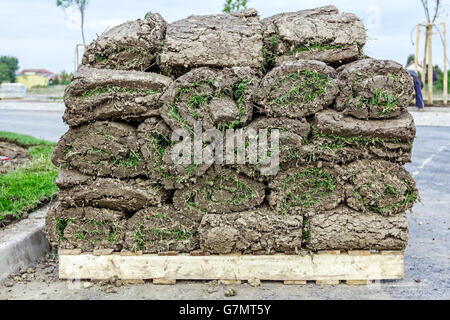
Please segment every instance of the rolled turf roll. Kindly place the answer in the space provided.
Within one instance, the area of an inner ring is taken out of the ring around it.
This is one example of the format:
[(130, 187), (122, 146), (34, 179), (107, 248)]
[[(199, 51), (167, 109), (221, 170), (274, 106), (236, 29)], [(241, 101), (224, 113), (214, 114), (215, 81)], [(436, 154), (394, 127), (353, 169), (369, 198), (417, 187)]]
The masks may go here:
[(172, 81), (170, 78), (154, 73), (130, 71), (111, 70), (97, 69), (81, 66), (75, 74), (72, 82), (67, 88), (64, 96), (64, 100), (66, 108), (63, 118), (64, 121), (71, 126), (76, 126), (94, 121), (104, 120), (142, 121), (151, 116), (159, 115), (159, 111), (161, 104), (159, 98)]
[(203, 217), (199, 230), (201, 250), (214, 254), (223, 254), (238, 253), (247, 254), (256, 253), (273, 254), (278, 252), (295, 251), (301, 248), (302, 240), (302, 216), (296, 216), (280, 215), (272, 211), (269, 208), (263, 207), (252, 211), (228, 214), (208, 214)]
[(346, 116), (333, 110), (325, 110), (316, 114), (313, 124), (313, 130), (312, 135), (308, 141), (302, 146), (299, 159), (305, 161), (317, 161), (321, 160), (329, 162), (342, 163), (346, 163), (361, 159), (382, 159), (397, 163), (404, 164), (411, 161), (412, 147), (416, 132), (414, 121), (413, 117), (407, 112), (402, 113), (399, 117), (393, 119), (379, 120), (361, 120)]
[(76, 170), (84, 174), (95, 176), (121, 178), (125, 179), (139, 176), (145, 174), (145, 163), (143, 160), (137, 140), (136, 128), (130, 125), (116, 122), (97, 122), (74, 128), (70, 128), (68, 132), (62, 136), (56, 147), (51, 161), (57, 166)]
[(257, 135), (258, 140), (262, 130), (267, 130), (267, 156), (264, 158), (259, 155), (257, 164), (251, 164), (249, 156), (250, 152), (246, 148), (247, 163), (242, 165), (232, 165), (236, 170), (245, 174), (254, 179), (261, 181), (266, 181), (271, 180), (278, 172), (281, 167), (271, 168), (270, 158), (271, 158), (272, 145), (271, 134), (273, 130), (279, 130), (279, 164), (281, 165), (291, 160), (292, 156), (300, 152), (300, 148), (304, 140), (307, 139), (310, 131), (310, 124), (304, 119), (292, 119), (283, 117), (277, 118), (258, 117), (245, 128), (245, 130), (253, 129)]
[(413, 97), (414, 92), (413, 79), (403, 66), (396, 62), (388, 60), (379, 60), (368, 58), (340, 67), (337, 71), (338, 75), (340, 88), (338, 96), (336, 100), (336, 110), (341, 111), (346, 115), (350, 115), (359, 119), (378, 119), (393, 118), (399, 116), (409, 105)]
[(146, 175), (156, 182), (160, 183), (168, 190), (179, 189), (183, 187), (189, 182), (195, 182), (197, 178), (205, 174), (205, 173), (211, 165), (206, 163), (198, 164), (193, 163), (189, 164), (175, 163), (172, 158), (172, 153), (175, 146), (171, 136), (172, 131), (161, 118), (151, 117), (141, 124), (138, 128), (138, 140), (143, 158), (146, 163)]
[(232, 129), (244, 125), (252, 119), (253, 106), (251, 95), (259, 83), (258, 75), (251, 69), (246, 67), (242, 68), (224, 68), (218, 71), (208, 68), (195, 69), (175, 80), (162, 97), (164, 104), (161, 110), (161, 115), (168, 125), (174, 130), (184, 128), (193, 131), (195, 121), (202, 121), (202, 126), (204, 130), (212, 128), (225, 129)]
[(186, 253), (200, 248), (197, 231), (198, 227), (198, 223), (192, 221), (181, 215), (177, 214), (173, 206), (163, 206), (161, 207), (150, 207), (138, 212), (127, 221), (125, 236), (125, 249), (131, 251), (142, 251), (147, 254), (169, 251), (174, 251)]
[(305, 238), (304, 243), (308, 249), (316, 251), (321, 250), (401, 250), (406, 248), (408, 241), (408, 221), (405, 213), (387, 217), (382, 216), (376, 213), (372, 213), (362, 214), (361, 212), (355, 211), (345, 206), (341, 206), (333, 210), (327, 211), (320, 211), (315, 215), (308, 218), (304, 221)]
[(397, 164), (382, 160), (361, 160), (350, 164), (346, 168), (345, 174), (348, 182), (345, 186), (346, 201), (349, 207), (355, 210), (366, 213), (376, 213), (385, 216), (400, 214), (412, 208), (414, 204), (419, 198), (418, 191), (414, 180), (407, 170), (401, 166)]
[(258, 69), (262, 67), (262, 29), (257, 10), (250, 9), (228, 14), (210, 15), (193, 15), (185, 19), (174, 22), (168, 26), (165, 44), (160, 59), (161, 68), (172, 75), (179, 76), (193, 68), (204, 67), (224, 68), (229, 67), (242, 67), (246, 66)]
[(287, 61), (304, 60), (316, 60), (336, 65), (341, 65), (358, 59), (361, 55), (361, 50), (366, 41), (366, 33), (364, 25), (356, 15), (349, 13), (340, 13), (335, 6), (327, 6), (314, 9), (288, 13), (282, 13), (262, 20), (263, 28), (265, 68), (269, 69), (273, 65), (278, 66)]
[(302, 167), (289, 169), (278, 174), (278, 176), (269, 183), (270, 194), (268, 196), (269, 205), (279, 213), (293, 215), (306, 215), (313, 214), (320, 209), (331, 210), (335, 208), (344, 201), (344, 192), (342, 188), (341, 169), (339, 166), (324, 164), (321, 168), (314, 165), (310, 165)]
[(108, 178), (94, 178), (90, 176), (86, 176), (70, 170), (62, 169), (56, 182), (59, 189), (59, 201), (64, 208), (75, 207), (83, 207), (90, 206), (100, 208), (105, 208), (129, 213), (133, 213), (145, 207), (160, 205), (168, 199), (169, 193), (163, 190), (161, 186), (150, 180), (139, 178), (123, 180)]
[(59, 205), (50, 209), (46, 217), (46, 222), (45, 229), (49, 243), (53, 246), (58, 246), (63, 249), (80, 249), (85, 252), (97, 249), (112, 249), (119, 251), (123, 248), (124, 229), (126, 221), (126, 217), (123, 212), (102, 208), (85, 207), (71, 208), (66, 209)]
[(294, 62), (287, 62), (268, 73), (262, 80), (254, 98), (259, 107), (260, 111), (270, 117), (278, 117), (301, 118), (312, 115), (317, 112), (332, 104), (338, 92), (338, 89), (335, 70), (322, 62), (309, 60), (303, 60)]
[(167, 24), (160, 14), (148, 12), (143, 20), (129, 21), (104, 32), (95, 40), (88, 45), (83, 56), (82, 63), (91, 67), (105, 69), (126, 70), (145, 71), (156, 67), (156, 59), (162, 49), (167, 27)]
[(204, 177), (196, 183), (188, 186), (181, 190), (177, 190), (174, 195), (173, 200), (174, 207), (189, 218), (196, 221), (200, 221), (205, 214), (212, 213), (224, 214), (234, 212), (239, 212), (251, 209), (258, 206), (264, 201), (265, 195), (265, 188), (264, 184), (253, 180), (241, 174), (237, 174), (234, 170), (213, 168), (210, 168)]

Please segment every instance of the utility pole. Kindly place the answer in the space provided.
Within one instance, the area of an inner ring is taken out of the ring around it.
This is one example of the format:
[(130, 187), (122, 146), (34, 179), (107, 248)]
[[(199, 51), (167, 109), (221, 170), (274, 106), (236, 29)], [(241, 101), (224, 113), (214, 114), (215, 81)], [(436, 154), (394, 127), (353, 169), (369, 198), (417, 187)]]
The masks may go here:
[(428, 48), (429, 46), (428, 74), (428, 104), (433, 104), (433, 74), (432, 53), (432, 34), (433, 36), (432, 30), (433, 24), (429, 24), (428, 30), (429, 34), (428, 39), (429, 37), (429, 41)]
[(448, 101), (448, 68), (447, 63), (448, 59), (447, 52), (447, 31), (446, 22), (442, 23), (443, 27), (443, 31), (444, 53), (444, 71), (443, 96), (443, 100), (445, 105), (447, 105)]

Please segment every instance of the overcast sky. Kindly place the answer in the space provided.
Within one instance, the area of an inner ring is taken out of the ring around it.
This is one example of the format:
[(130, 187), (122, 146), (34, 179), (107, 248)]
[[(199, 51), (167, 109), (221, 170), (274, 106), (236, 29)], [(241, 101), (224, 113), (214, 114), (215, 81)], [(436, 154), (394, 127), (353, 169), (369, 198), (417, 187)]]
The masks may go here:
[[(11, 55), (19, 58), (20, 68), (44, 68), (56, 73), (62, 70), (73, 71), (75, 45), (82, 42), (76, 10), (65, 10), (55, 6), (56, 0), (0, 0), (0, 55)], [(262, 18), (278, 13), (301, 10), (331, 4), (336, 5), (340, 11), (355, 13), (362, 19), (368, 29), (369, 40), (364, 51), (371, 57), (396, 60), (405, 65), (408, 54), (414, 53), (414, 47), (411, 41), (411, 31), (416, 24), (425, 20), (420, 0), (383, 0), (371, 1), (349, 0), (269, 0), (249, 0), (248, 6), (258, 9)], [(106, 29), (126, 21), (141, 18), (149, 11), (158, 12), (169, 22), (181, 19), (193, 14), (212, 14), (221, 12), (224, 0), (90, 0), (86, 18), (85, 31), (88, 43)], [(440, 38), (436, 34), (433, 45), (434, 52), (433, 63), (443, 65), (443, 48)], [(449, 16), (445, 16), (442, 20), (446, 21), (450, 30)], [(412, 35), (415, 42), (416, 33)]]

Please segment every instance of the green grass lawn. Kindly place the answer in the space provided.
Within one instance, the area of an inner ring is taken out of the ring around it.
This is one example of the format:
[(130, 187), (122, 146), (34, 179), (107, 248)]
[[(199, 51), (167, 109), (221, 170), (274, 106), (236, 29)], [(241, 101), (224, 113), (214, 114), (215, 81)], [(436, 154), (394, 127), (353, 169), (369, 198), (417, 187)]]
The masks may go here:
[(55, 143), (40, 139), (37, 139), (31, 136), (13, 133), (12, 132), (0, 131), (0, 137), (13, 142), (17, 142), (22, 145), (30, 146), (37, 145), (41, 145), (54, 146), (57, 144)]
[(23, 213), (32, 211), (45, 201), (49, 200), (55, 196), (58, 190), (55, 182), (59, 170), (51, 162), (51, 157), (55, 147), (55, 144), (47, 141), (36, 139), (32, 137), (6, 132), (0, 132), (0, 137), (6, 138), (17, 141), (24, 145), (31, 145), (28, 150), (32, 160), (22, 165), (15, 170), (2, 175), (0, 175), (0, 228), (6, 217), (13, 217), (19, 220)]

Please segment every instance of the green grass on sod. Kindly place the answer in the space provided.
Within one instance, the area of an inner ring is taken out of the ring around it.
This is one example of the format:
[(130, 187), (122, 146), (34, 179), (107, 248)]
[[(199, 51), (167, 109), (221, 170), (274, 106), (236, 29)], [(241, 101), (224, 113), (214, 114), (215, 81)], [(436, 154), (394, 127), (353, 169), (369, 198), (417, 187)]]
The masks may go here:
[(34, 144), (38, 141), (43, 142), (41, 145), (28, 147), (28, 151), (32, 158), (32, 160), (19, 167), (15, 170), (2, 175), (0, 175), (0, 227), (2, 226), (2, 222), (8, 216), (13, 216), (17, 219), (20, 219), (22, 213), (30, 211), (37, 208), (43, 201), (48, 200), (55, 196), (58, 190), (55, 182), (59, 170), (51, 162), (51, 157), (55, 147), (53, 143), (47, 141), (39, 140), (29, 136), (16, 135), (12, 133), (0, 132), (1, 137), (9, 136), (8, 137), (21, 143)]

